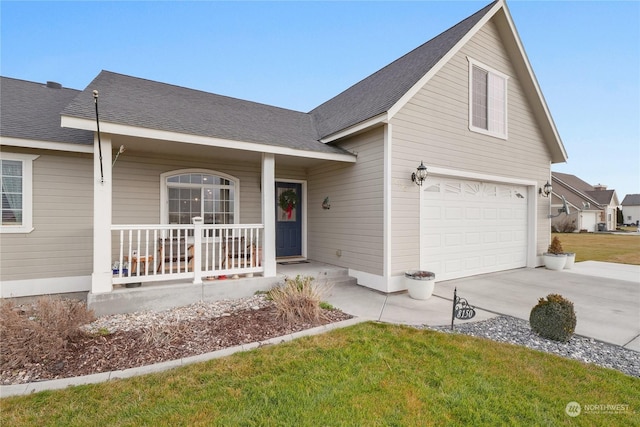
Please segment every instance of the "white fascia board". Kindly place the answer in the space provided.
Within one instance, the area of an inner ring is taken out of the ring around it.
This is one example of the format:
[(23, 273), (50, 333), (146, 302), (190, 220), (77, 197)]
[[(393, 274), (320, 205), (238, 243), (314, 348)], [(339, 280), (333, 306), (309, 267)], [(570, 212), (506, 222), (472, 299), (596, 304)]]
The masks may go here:
[(537, 186), (538, 184), (535, 180), (531, 180), (494, 175), (480, 173), (468, 171), (459, 170), (437, 167), (431, 167), (427, 166), (428, 174), (431, 175), (461, 178), (480, 181), (487, 181), (491, 182), (504, 183), (527, 186)]
[(366, 130), (379, 124), (388, 123), (388, 116), (387, 112), (382, 114), (378, 115), (338, 132), (328, 136), (319, 141), (326, 144), (357, 133)]
[(491, 11), (485, 14), (483, 18), (451, 49), (447, 53), (440, 61), (436, 64), (408, 91), (388, 110), (389, 119), (394, 117), (426, 84), (444, 65), (448, 63), (469, 40), (487, 23), (504, 4), (503, 0), (499, 0), (494, 6)]
[[(120, 135), (177, 142), (214, 147), (228, 148), (240, 150), (289, 156), (356, 163), (356, 156), (351, 154), (325, 153), (264, 144), (188, 134), (110, 123), (100, 121), (101, 133), (108, 134)], [(62, 127), (96, 131), (95, 121), (91, 120), (66, 116), (62, 116)]]
[(0, 146), (10, 146), (26, 148), (40, 149), (62, 151), (82, 153), (93, 153), (93, 145), (86, 145), (66, 143), (46, 141), (42, 140), (34, 140), (9, 137), (0, 137)]

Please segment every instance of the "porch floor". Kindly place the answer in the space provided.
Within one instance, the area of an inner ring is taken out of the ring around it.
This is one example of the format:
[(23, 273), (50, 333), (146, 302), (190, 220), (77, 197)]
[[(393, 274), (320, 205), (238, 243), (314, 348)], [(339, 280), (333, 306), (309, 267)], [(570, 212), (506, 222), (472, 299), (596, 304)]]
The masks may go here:
[(314, 277), (315, 283), (333, 285), (356, 285), (356, 280), (348, 276), (348, 269), (310, 260), (302, 261), (288, 261), (284, 260), (276, 265), (277, 276), (266, 278), (261, 276), (220, 279), (214, 280), (203, 280), (203, 284), (194, 284), (188, 280), (142, 283), (139, 287), (128, 288), (123, 285), (116, 285), (111, 293), (94, 294), (89, 293), (87, 297), (88, 306), (99, 316), (149, 310), (156, 311), (187, 305), (201, 301), (213, 301), (227, 299), (237, 299), (252, 296), (257, 291), (265, 291), (284, 281), (284, 277), (294, 277), (298, 275)]

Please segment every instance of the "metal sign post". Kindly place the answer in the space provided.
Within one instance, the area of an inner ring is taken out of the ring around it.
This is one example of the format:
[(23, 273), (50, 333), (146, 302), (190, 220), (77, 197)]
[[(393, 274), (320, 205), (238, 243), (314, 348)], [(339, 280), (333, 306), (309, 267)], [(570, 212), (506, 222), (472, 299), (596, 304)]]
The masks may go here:
[(469, 305), (465, 298), (461, 298), (457, 296), (457, 288), (454, 288), (454, 294), (452, 311), (451, 330), (455, 329), (454, 328), (454, 321), (456, 318), (462, 320), (469, 320), (476, 316), (475, 307)]

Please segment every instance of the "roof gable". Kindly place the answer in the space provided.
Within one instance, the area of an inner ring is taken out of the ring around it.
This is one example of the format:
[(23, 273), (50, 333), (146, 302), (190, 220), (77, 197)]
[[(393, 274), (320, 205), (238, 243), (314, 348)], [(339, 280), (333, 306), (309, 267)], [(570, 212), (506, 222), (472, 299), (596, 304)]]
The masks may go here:
[(388, 111), (407, 93), (448, 53), (452, 50), (487, 13), (498, 2), (494, 2), (437, 36), (337, 95), (314, 109), (310, 113), (314, 120), (319, 139), (323, 138), (357, 124)]
[(553, 192), (558, 195), (563, 195), (574, 204), (584, 201), (598, 206), (617, 205), (617, 197), (614, 189), (607, 190), (605, 189), (599, 189), (591, 185), (574, 175), (556, 172), (552, 172)]

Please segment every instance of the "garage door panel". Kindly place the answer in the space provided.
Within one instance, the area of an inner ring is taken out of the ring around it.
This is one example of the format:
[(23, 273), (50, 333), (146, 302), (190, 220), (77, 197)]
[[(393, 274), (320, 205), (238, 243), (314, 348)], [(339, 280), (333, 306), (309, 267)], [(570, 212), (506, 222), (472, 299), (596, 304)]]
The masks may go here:
[(476, 207), (467, 207), (466, 210), (466, 219), (469, 220), (478, 220), (482, 218), (481, 213), (481, 209)]
[(527, 189), (523, 186), (429, 177), (427, 186), (430, 190), (423, 193), (421, 212), (423, 231), (421, 253), (421, 267), (435, 272), (438, 279), (443, 280), (526, 266), (527, 250)]
[(465, 241), (466, 245), (477, 245), (481, 243), (481, 234), (478, 232), (470, 232), (465, 234)]

